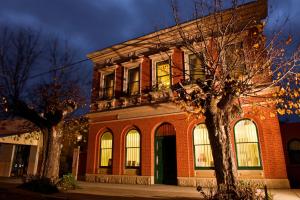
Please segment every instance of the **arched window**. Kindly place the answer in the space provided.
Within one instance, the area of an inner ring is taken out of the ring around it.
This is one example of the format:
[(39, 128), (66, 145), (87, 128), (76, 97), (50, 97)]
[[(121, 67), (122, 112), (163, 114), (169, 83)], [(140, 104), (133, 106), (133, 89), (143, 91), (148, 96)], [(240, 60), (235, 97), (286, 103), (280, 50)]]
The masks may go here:
[(289, 140), (288, 147), (288, 152), (290, 164), (300, 164), (300, 140), (294, 139), (290, 141)]
[(235, 143), (236, 147), (237, 163), (239, 168), (261, 168), (261, 162), (258, 137), (256, 125), (250, 120), (248, 119), (244, 119), (237, 122), (234, 127)]
[(111, 167), (112, 165), (112, 137), (113, 137), (111, 133), (110, 132), (106, 132), (102, 135), (100, 143), (100, 167)]
[(193, 133), (194, 149), (194, 153), (195, 167), (198, 168), (212, 168), (214, 165), (211, 148), (207, 129), (205, 124), (198, 124), (194, 129)]
[(128, 132), (126, 136), (126, 160), (125, 164), (126, 168), (136, 168), (140, 167), (140, 134), (137, 130), (133, 129)]

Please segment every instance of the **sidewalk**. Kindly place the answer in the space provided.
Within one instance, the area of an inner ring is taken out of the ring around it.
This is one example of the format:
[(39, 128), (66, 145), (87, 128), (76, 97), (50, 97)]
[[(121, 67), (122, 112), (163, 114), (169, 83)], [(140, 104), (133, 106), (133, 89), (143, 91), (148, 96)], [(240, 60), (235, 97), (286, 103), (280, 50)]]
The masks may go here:
[[(159, 198), (164, 198), (168, 197), (173, 198), (186, 198), (199, 199), (200, 195), (199, 194), (194, 187), (186, 187), (163, 185), (153, 185), (149, 186), (141, 185), (136, 185), (114, 184), (95, 183), (83, 182), (79, 182), (79, 186), (82, 188), (74, 191), (69, 191), (72, 193), (90, 194), (99, 195), (115, 196), (132, 197), (136, 197)], [(274, 200), (300, 200), (300, 189), (270, 189), (269, 191), (273, 196)]]
[[(79, 189), (73, 190), (68, 191), (50, 195), (45, 195), (22, 190), (15, 187), (21, 183), (21, 179), (0, 178), (0, 199), (5, 199), (40, 200), (53, 200), (57, 199), (66, 200), (78, 200), (82, 199), (87, 200), (116, 200), (114, 199), (123, 200), (149, 200), (153, 199), (158, 200), (177, 200), (182, 199), (188, 200), (199, 199), (200, 195), (199, 194), (194, 187), (186, 187), (163, 185), (153, 185), (149, 186), (141, 185), (112, 184), (96, 183), (82, 182), (78, 182), (80, 187)], [(300, 189), (286, 189), (282, 190), (278, 189), (269, 189), (270, 193), (274, 196), (274, 200), (300, 200)]]
[(72, 193), (93, 194), (96, 195), (119, 196), (128, 197), (136, 197), (159, 198), (163, 198), (167, 197), (174, 198), (200, 198), (199, 192), (196, 191), (196, 188), (192, 187), (184, 187), (165, 185), (151, 185), (149, 186), (145, 185), (113, 184), (99, 183), (79, 182), (80, 189), (73, 191), (69, 191)]
[(274, 198), (274, 200), (300, 200), (300, 189), (270, 189), (270, 191)]

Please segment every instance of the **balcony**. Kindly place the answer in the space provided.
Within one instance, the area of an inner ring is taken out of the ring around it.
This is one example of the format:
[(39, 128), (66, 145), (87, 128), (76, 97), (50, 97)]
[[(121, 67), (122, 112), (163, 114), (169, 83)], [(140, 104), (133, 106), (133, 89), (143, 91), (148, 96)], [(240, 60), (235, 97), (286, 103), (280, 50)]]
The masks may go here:
[(171, 89), (162, 89), (160, 90), (154, 90), (150, 91), (148, 90), (147, 92), (140, 95), (128, 96), (122, 96), (118, 98), (106, 99), (101, 99), (97, 100), (91, 104), (91, 112), (98, 112), (111, 110), (116, 109), (120, 109), (130, 107), (145, 105), (157, 104), (158, 103), (168, 102), (172, 100), (173, 98), (173, 94)]

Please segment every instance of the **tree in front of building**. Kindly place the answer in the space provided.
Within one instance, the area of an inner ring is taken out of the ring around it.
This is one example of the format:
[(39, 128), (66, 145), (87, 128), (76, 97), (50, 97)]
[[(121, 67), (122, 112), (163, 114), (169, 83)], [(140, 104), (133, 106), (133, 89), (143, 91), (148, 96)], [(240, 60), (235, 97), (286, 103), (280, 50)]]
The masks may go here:
[[(157, 46), (161, 48), (176, 47), (182, 49), (190, 54), (189, 60), (190, 72), (185, 71), (187, 79), (173, 86), (174, 100), (177, 105), (191, 116), (198, 118), (204, 118), (211, 146), (215, 172), (218, 187), (225, 186), (232, 194), (236, 194), (237, 184), (237, 173), (233, 153), (231, 139), (231, 124), (236, 117), (243, 115), (242, 105), (246, 104), (258, 108), (262, 106), (270, 107), (270, 114), (275, 115), (276, 103), (280, 103), (277, 110), (281, 114), (294, 112), (298, 114), (300, 109), (299, 92), (299, 75), (296, 70), (300, 63), (300, 49), (296, 47), (292, 50), (288, 49), (292, 41), (291, 37), (284, 38), (280, 32), (271, 37), (265, 37), (264, 32), (265, 22), (263, 21), (267, 14), (267, 1), (257, 1), (253, 10), (242, 10), (243, 5), (239, 6), (237, 1), (232, 1), (231, 8), (226, 10), (222, 1), (216, 0), (211, 4), (201, 1), (195, 3), (195, 22), (192, 28), (180, 23), (177, 7), (174, 2), (173, 7), (174, 18), (176, 23), (173, 39), (167, 42), (157, 34)], [(282, 100), (283, 96), (288, 97), (287, 101)], [(180, 67), (173, 63), (173, 68)]]
[(85, 152), (87, 148), (88, 126), (88, 120), (86, 117), (80, 116), (82, 117), (73, 117), (65, 120), (62, 130), (63, 134), (62, 139), (62, 149), (60, 163), (60, 176), (67, 174), (72, 172), (72, 168), (73, 154), (74, 149), (79, 147), (81, 151)]
[[(41, 34), (35, 30), (21, 28), (16, 30), (7, 27), (1, 28), (0, 37), (0, 84), (1, 88), (0, 93), (1, 102), (0, 107), (2, 112), (8, 117), (18, 117), (23, 118), (31, 122), (42, 131), (43, 144), (42, 161), (40, 171), (40, 176), (48, 178), (54, 181), (59, 177), (59, 164), (61, 151), (62, 135), (62, 128), (65, 118), (71, 115), (83, 102), (83, 95), (79, 83), (70, 72), (69, 68), (64, 67), (71, 64), (73, 59), (74, 53), (66, 43), (62, 45), (57, 39), (46, 40), (41, 38)], [(33, 76), (33, 72), (38, 73), (42, 71), (48, 72), (39, 76)], [(55, 69), (59, 66), (63, 66), (59, 70)]]

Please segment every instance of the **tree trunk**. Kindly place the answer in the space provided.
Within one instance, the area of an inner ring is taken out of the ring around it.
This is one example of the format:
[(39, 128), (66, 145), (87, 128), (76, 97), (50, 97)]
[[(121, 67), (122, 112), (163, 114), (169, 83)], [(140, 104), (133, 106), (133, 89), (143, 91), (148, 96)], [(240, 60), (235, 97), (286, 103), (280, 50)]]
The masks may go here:
[(219, 190), (221, 185), (224, 185), (228, 188), (226, 189), (234, 192), (236, 188), (236, 168), (235, 163), (233, 159), (230, 129), (230, 109), (226, 108), (225, 109), (221, 109), (216, 105), (206, 110), (205, 114), (206, 120), (205, 118), (205, 123), (207, 127), (214, 161), (215, 173), (218, 186)]
[(59, 177), (59, 169), (61, 150), (61, 136), (60, 129), (58, 126), (54, 126), (50, 128), (46, 128), (42, 129), (43, 137), (43, 151), (42, 164), (40, 173), (41, 177), (45, 177), (50, 179), (55, 182)]

